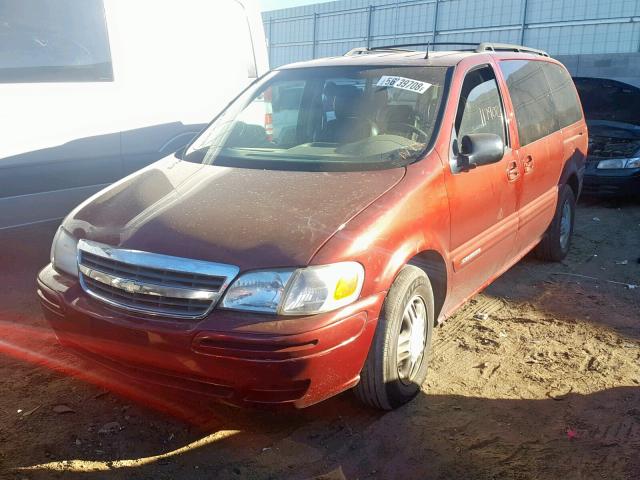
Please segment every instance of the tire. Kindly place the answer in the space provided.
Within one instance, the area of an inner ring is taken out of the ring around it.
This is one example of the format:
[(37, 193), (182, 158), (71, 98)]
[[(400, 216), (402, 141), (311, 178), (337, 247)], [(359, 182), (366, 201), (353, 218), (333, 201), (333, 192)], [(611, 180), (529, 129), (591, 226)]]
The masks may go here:
[[(427, 374), (428, 355), (434, 324), (434, 305), (432, 289), (429, 279), (421, 269), (408, 265), (403, 268), (397, 276), (389, 291), (382, 307), (373, 341), (362, 371), (359, 384), (354, 388), (356, 396), (367, 405), (384, 410), (391, 410), (408, 402), (418, 394)], [(403, 341), (401, 347), (398, 341), (403, 331), (402, 339), (407, 339), (407, 327), (412, 314), (404, 315), (408, 308), (415, 314), (413, 323), (422, 334), (414, 336), (415, 341)], [(411, 354), (401, 365), (398, 360), (399, 345), (401, 354)], [(421, 321), (417, 319), (422, 313), (422, 306), (419, 302), (423, 302), (424, 310), (424, 329), (421, 329)], [(422, 343), (422, 347), (419, 357), (415, 357)], [(422, 338), (423, 343), (416, 340)], [(414, 308), (409, 307), (410, 303)]]
[[(535, 252), (538, 258), (548, 261), (560, 262), (566, 257), (570, 248), (574, 226), (576, 203), (576, 198), (570, 186), (565, 184), (561, 186), (555, 214), (549, 227), (542, 240), (536, 248)], [(563, 215), (571, 215), (567, 222), (563, 224)]]

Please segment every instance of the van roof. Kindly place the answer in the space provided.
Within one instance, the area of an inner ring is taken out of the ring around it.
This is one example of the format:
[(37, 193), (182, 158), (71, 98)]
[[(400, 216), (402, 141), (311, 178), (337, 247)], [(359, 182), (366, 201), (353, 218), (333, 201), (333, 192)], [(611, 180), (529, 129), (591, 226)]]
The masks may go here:
[[(518, 45), (488, 43), (472, 44), (475, 48), (468, 50), (430, 51), (428, 47), (442, 45), (442, 43), (426, 43), (424, 44), (407, 44), (368, 48), (362, 47), (353, 49), (342, 56), (329, 57), (293, 63), (281, 66), (276, 69), (308, 68), (321, 67), (351, 66), (454, 66), (466, 57), (481, 55), (497, 55), (501, 57), (514, 57), (531, 58), (550, 57), (546, 52)], [(426, 51), (408, 50), (404, 47), (422, 45), (427, 47)], [(467, 45), (459, 42), (451, 45)]]

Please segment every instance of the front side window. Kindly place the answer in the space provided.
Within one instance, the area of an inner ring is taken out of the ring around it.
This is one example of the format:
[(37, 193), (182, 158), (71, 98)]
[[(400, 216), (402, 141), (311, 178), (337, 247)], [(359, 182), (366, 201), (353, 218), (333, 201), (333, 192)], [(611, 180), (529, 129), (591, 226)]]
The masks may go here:
[(560, 128), (546, 77), (543, 68), (546, 62), (521, 60), (508, 60), (500, 62), (500, 67), (505, 78), (514, 109), (518, 130), (521, 147), (527, 145), (552, 133)]
[(507, 144), (505, 125), (502, 102), (494, 72), (491, 67), (487, 66), (473, 70), (466, 75), (461, 91), (455, 125), (457, 139), (461, 140), (464, 135), (479, 133), (489, 133), (497, 135)]
[(385, 68), (363, 67), (327, 67), (294, 69), (273, 72), (245, 92), (198, 137), (183, 156), (186, 161), (249, 168), (308, 170), (368, 170), (405, 165), (418, 159), (430, 144), (435, 134), (440, 113), (447, 69), (440, 67), (401, 67)]
[(71, 82), (96, 81), (113, 81), (113, 76), (109, 44), (105, 21), (105, 14), (102, 0), (0, 0), (0, 83)]

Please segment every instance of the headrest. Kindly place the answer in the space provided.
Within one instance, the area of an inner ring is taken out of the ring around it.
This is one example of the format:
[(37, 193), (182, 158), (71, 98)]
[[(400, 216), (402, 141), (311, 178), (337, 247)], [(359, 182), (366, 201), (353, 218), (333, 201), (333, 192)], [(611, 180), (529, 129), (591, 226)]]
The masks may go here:
[(413, 125), (415, 121), (415, 111), (411, 106), (407, 105), (392, 105), (387, 107), (387, 111), (385, 115), (385, 124), (406, 124)]
[(336, 118), (352, 117), (357, 116), (360, 112), (361, 105), (360, 102), (362, 95), (361, 90), (354, 86), (350, 85), (336, 85), (334, 91), (334, 109)]

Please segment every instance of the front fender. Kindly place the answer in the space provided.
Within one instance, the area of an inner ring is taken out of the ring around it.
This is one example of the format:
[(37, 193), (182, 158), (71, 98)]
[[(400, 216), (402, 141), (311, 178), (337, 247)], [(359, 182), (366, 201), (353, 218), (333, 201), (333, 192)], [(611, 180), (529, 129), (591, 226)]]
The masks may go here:
[(310, 264), (325, 264), (340, 261), (358, 261), (366, 268), (362, 296), (388, 290), (400, 269), (421, 252), (432, 250), (441, 255), (448, 265), (448, 247), (450, 227), (449, 207), (442, 170), (442, 165), (437, 156), (431, 155), (421, 161), (409, 166), (405, 177), (397, 185), (380, 197), (335, 233), (312, 258)]

